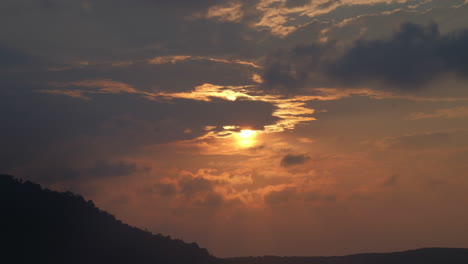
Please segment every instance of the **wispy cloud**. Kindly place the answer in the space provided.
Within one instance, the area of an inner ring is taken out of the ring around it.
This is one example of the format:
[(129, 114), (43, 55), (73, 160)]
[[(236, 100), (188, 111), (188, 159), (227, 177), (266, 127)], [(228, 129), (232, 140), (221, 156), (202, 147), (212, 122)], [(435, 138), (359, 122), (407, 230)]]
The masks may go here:
[(38, 90), (39, 93), (55, 95), (59, 95), (66, 96), (79, 99), (87, 100), (91, 100), (91, 98), (84, 95), (83, 91), (79, 90), (64, 90), (54, 89), (50, 89), (48, 90)]
[(225, 5), (218, 5), (210, 7), (207, 12), (205, 17), (209, 19), (209, 18), (213, 18), (219, 21), (224, 22), (239, 22), (242, 18), (244, 14), (243, 15), (242, 4), (240, 3), (234, 3), (236, 2)]
[(236, 64), (248, 66), (255, 68), (263, 68), (262, 66), (258, 65), (253, 62), (240, 60), (241, 59), (230, 59), (210, 57), (199, 56), (179, 55), (176, 55), (172, 56), (163, 56), (155, 57), (147, 61), (151, 64), (174, 64), (183, 62), (188, 61), (210, 61), (229, 64)]
[[(274, 35), (280, 37), (285, 37), (301, 28), (306, 26), (314, 21), (329, 21), (333, 23), (340, 23), (354, 19), (359, 16), (383, 14), (403, 9), (414, 9), (427, 2), (424, 0), (416, 1), (400, 0), (396, 1), (392, 0), (325, 0), (311, 1), (305, 0), (301, 1), (283, 0), (261, 0), (252, 7), (258, 14), (258, 20), (255, 22), (250, 22), (250, 26), (257, 29), (267, 29)], [(218, 21), (241, 22), (243, 16), (242, 7), (242, 2), (234, 2), (227, 5), (217, 5), (209, 8), (205, 17), (220, 20)], [(356, 6), (363, 6), (361, 13), (356, 14)], [(342, 9), (336, 17), (329, 15), (340, 9)], [(380, 5), (373, 12), (373, 7)], [(343, 11), (347, 9), (352, 10), (348, 12)]]
[(466, 106), (462, 106), (460, 107), (459, 107), (439, 109), (434, 112), (430, 113), (419, 112), (411, 113), (408, 117), (409, 121), (410, 120), (431, 119), (436, 118), (459, 119), (464, 118), (468, 118), (468, 107)]

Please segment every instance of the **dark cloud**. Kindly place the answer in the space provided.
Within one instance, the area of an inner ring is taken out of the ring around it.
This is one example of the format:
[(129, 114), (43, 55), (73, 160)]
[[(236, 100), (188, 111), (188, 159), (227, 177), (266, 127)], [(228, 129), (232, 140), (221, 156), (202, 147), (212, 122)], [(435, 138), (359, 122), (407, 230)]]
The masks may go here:
[(381, 185), (383, 187), (388, 188), (395, 187), (398, 183), (400, 176), (399, 174), (393, 174), (393, 175), (386, 179)]
[(224, 205), (234, 205), (238, 200), (229, 201), (225, 200), (223, 196), (214, 190), (216, 183), (213, 182), (200, 177), (183, 176), (177, 180), (177, 183), (168, 183), (160, 182), (155, 184), (150, 188), (150, 192), (168, 198), (174, 198), (180, 195), (184, 197), (192, 206), (210, 208), (218, 208)]
[[(303, 6), (311, 1), (309, 0), (287, 0), (285, 4), (286, 7), (290, 8), (294, 7)], [(332, 0), (331, 2), (333, 2)]]
[(390, 40), (368, 41), (358, 41), (355, 46), (346, 53), (330, 70), (330, 75), (346, 83), (354, 83), (359, 84), (366, 76), (372, 80), (381, 81), (394, 86), (407, 88), (418, 87), (440, 74), (450, 72), (456, 73), (465, 78), (468, 71), (468, 53), (465, 48), (468, 44), (468, 30), (444, 36), (440, 35), (437, 25), (433, 24), (426, 27), (414, 24), (403, 24)]
[(91, 167), (81, 170), (80, 175), (88, 175), (88, 177), (113, 177), (126, 176), (132, 174), (136, 172), (147, 172), (152, 168), (146, 167), (140, 167), (135, 163), (129, 163), (124, 161), (120, 161), (116, 163), (112, 163), (108, 161), (96, 161), (94, 165)]
[(134, 58), (147, 58), (153, 56), (172, 54), (249, 54), (262, 50), (247, 39), (252, 39), (256, 31), (243, 24), (227, 23), (219, 23), (215, 21), (197, 18), (212, 5), (221, 5), (227, 1), (206, 0), (202, 1), (162, 1), (140, 0), (135, 1), (127, 0), (73, 1), (69, 0), (59, 1), (48, 0), (41, 3), (37, 1), (8, 1), (0, 2), (0, 41), (10, 46), (14, 46), (55, 62), (116, 60)]
[(175, 185), (171, 183), (158, 183), (154, 185), (154, 192), (163, 196), (173, 196), (175, 193), (176, 195), (177, 190)]
[(223, 205), (225, 201), (224, 200), (223, 196), (217, 193), (213, 192), (210, 192), (212, 193), (207, 194), (205, 198), (201, 204), (200, 205), (211, 208), (218, 208)]
[(286, 167), (303, 164), (311, 158), (306, 155), (303, 154), (299, 155), (295, 155), (289, 154), (285, 156), (284, 156), (281, 161), (280, 164), (282, 167)]
[(116, 161), (98, 160), (89, 166), (81, 168), (73, 168), (58, 164), (54, 167), (36, 168), (32, 176), (42, 181), (51, 182), (65, 180), (76, 180), (108, 178), (128, 176), (137, 173), (149, 172), (152, 168), (136, 165), (138, 164), (122, 161)]
[(328, 81), (324, 73), (329, 60), (330, 54), (336, 54), (336, 47), (333, 45), (315, 44), (297, 46), (291, 50), (279, 50), (266, 58), (265, 63), (266, 66), (263, 75), (265, 89), (273, 89), (285, 92), (295, 92), (307, 85), (312, 81), (314, 85), (326, 84)]
[(0, 45), (0, 70), (12, 70), (18, 67), (23, 66), (31, 66), (36, 65), (40, 63), (38, 59), (31, 55), (16, 49)]
[[(195, 87), (207, 83), (219, 85), (247, 85), (252, 84), (251, 76), (253, 69), (249, 66), (211, 61), (206, 60), (189, 60), (177, 63), (155, 64), (151, 64), (146, 61), (135, 61), (123, 66), (113, 66), (109, 64), (103, 65), (92, 65), (84, 67), (78, 67), (66, 69), (59, 71), (42, 71), (38, 77), (45, 82), (67, 82), (80, 81), (86, 79), (90, 80), (97, 79), (108, 79), (128, 84), (140, 90), (147, 91), (168, 91), (172, 92), (185, 91), (191, 91)], [(171, 78), (172, 76), (177, 77), (182, 76), (185, 78)]]
[(183, 177), (179, 182), (179, 186), (182, 193), (189, 198), (199, 193), (208, 193), (212, 191), (213, 185), (211, 182), (203, 178), (199, 177), (195, 178), (191, 177)]
[(298, 46), (290, 51), (281, 51), (267, 58), (267, 66), (264, 74), (265, 86), (290, 91), (303, 87), (338, 86), (350, 87), (368, 84), (377, 84), (381, 87), (403, 90), (413, 90), (421, 87), (432, 80), (445, 73), (453, 73), (462, 78), (466, 78), (468, 71), (468, 50), (464, 47), (468, 46), (468, 30), (441, 35), (436, 24), (425, 26), (408, 23), (403, 25), (390, 39), (380, 40), (360, 40), (355, 42), (352, 47), (342, 52), (333, 42), (303, 46)]

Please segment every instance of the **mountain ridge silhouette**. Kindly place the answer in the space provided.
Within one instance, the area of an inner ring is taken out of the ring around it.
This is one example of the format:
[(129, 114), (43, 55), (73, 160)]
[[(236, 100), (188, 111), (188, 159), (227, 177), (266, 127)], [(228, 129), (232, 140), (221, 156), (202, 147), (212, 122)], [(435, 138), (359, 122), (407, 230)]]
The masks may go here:
[(274, 256), (244, 257), (235, 257), (222, 259), (222, 264), (464, 264), (468, 263), (468, 249), (464, 248), (443, 248), (423, 248), (398, 252), (382, 253), (364, 253), (339, 256), (314, 256), (310, 257), (306, 256), (286, 256), (288, 257)]
[(43, 263), (52, 264), (59, 263), (64, 264), (93, 263), (168, 263), (181, 264), (190, 263), (199, 264), (214, 263), (215, 258), (195, 243), (190, 244), (161, 235), (154, 235), (150, 233), (123, 223), (112, 215), (96, 207), (92, 201), (86, 201), (82, 196), (69, 192), (58, 192), (44, 189), (38, 184), (28, 181), (23, 181), (8, 175), (0, 175), (0, 206), (2, 213), (0, 221), (2, 227), (0, 239), (3, 245), (1, 258), (10, 260), (10, 263)]

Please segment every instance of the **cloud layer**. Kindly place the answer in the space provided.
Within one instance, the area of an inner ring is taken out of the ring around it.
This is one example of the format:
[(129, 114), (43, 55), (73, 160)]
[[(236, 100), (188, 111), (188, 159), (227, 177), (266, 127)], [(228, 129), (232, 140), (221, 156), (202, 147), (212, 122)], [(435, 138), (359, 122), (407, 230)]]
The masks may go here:
[(271, 55), (267, 61), (267, 66), (263, 76), (265, 88), (276, 88), (293, 91), (300, 88), (313, 87), (359, 87), (366, 86), (407, 91), (415, 90), (444, 74), (454, 74), (461, 78), (465, 78), (468, 70), (466, 62), (468, 55), (464, 47), (468, 44), (468, 31), (462, 31), (444, 35), (440, 34), (437, 25), (422, 26), (408, 23), (403, 25), (390, 39), (382, 40), (358, 40), (350, 47), (342, 51), (334, 43), (316, 44), (305, 46), (298, 46), (292, 50)]

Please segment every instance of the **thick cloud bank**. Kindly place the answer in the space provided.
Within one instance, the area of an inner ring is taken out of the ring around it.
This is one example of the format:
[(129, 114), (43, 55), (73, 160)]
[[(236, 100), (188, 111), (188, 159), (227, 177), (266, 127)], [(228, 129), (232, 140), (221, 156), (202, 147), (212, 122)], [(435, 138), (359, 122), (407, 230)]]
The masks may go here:
[(299, 46), (289, 51), (281, 51), (269, 57), (267, 61), (268, 65), (264, 73), (265, 86), (269, 88), (284, 89), (290, 91), (305, 87), (319, 87), (328, 86), (353, 87), (363, 85), (376, 84), (375, 86), (401, 90), (413, 90), (419, 88), (440, 75), (450, 73), (455, 74), (462, 78), (466, 78), (468, 71), (468, 52), (466, 48), (468, 44), (468, 31), (466, 30), (445, 35), (441, 35), (436, 24), (424, 26), (406, 23), (389, 39), (381, 40), (359, 40), (346, 50), (342, 51), (332, 42), (324, 44), (314, 44), (306, 46)]

